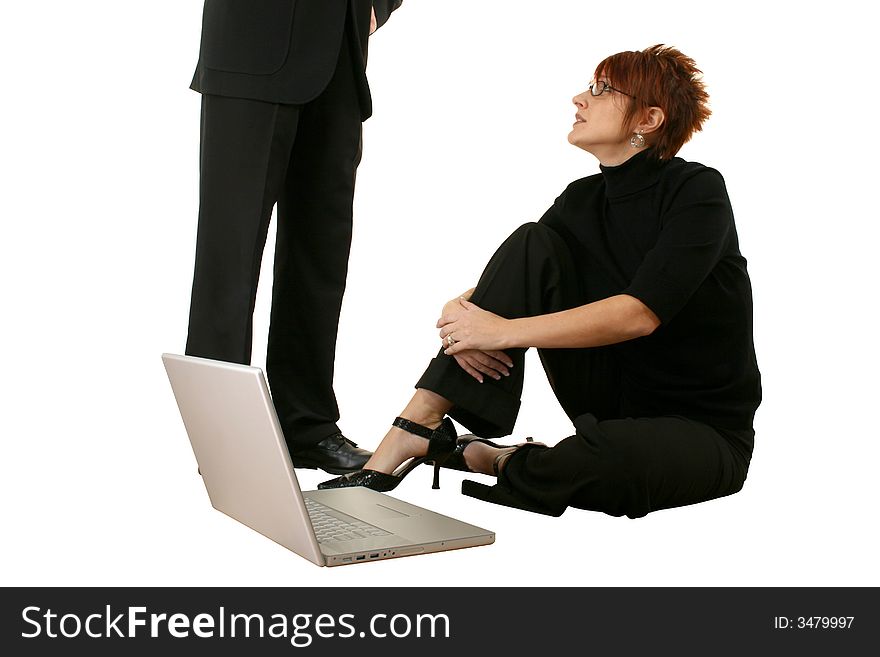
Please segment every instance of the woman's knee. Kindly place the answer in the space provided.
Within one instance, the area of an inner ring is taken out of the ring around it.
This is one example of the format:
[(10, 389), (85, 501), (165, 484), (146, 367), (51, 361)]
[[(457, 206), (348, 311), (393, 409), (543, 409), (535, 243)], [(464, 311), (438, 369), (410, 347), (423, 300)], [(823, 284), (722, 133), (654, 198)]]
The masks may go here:
[(513, 231), (507, 240), (519, 240), (527, 242), (535, 242), (539, 244), (546, 244), (555, 247), (565, 244), (560, 235), (552, 228), (544, 224), (537, 222), (528, 222), (523, 224)]
[(576, 269), (573, 257), (570, 248), (563, 238), (551, 227), (537, 222), (529, 222), (522, 225), (511, 234), (499, 249), (500, 253), (512, 255), (519, 261), (527, 263), (530, 269), (543, 272), (542, 276), (550, 275), (553, 279), (577, 280)]

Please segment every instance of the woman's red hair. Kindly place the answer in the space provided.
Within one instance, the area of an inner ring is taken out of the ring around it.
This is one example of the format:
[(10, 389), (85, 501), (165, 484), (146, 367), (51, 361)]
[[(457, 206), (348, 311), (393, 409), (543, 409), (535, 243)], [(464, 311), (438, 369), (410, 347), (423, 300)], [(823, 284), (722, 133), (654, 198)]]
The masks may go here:
[(627, 51), (612, 55), (601, 62), (596, 68), (595, 79), (604, 78), (614, 87), (632, 96), (624, 120), (627, 125), (644, 111), (653, 106), (661, 108), (665, 115), (665, 120), (658, 130), (648, 138), (654, 154), (658, 159), (671, 159), (678, 151), (704, 123), (712, 112), (708, 107), (708, 94), (702, 81), (702, 74), (693, 60), (674, 48), (660, 44), (641, 51)]

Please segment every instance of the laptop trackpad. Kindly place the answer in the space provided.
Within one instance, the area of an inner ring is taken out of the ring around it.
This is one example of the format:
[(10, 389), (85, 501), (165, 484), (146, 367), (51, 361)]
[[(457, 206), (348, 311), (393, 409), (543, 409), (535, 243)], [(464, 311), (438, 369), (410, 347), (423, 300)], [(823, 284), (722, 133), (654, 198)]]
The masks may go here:
[(369, 512), (370, 518), (377, 519), (397, 519), (411, 517), (406, 514), (382, 504), (376, 503), (373, 509)]
[(425, 511), (421, 508), (364, 487), (345, 488), (313, 491), (308, 491), (305, 495), (319, 503), (370, 524), (377, 524), (377, 521), (391, 522), (393, 524), (423, 515)]

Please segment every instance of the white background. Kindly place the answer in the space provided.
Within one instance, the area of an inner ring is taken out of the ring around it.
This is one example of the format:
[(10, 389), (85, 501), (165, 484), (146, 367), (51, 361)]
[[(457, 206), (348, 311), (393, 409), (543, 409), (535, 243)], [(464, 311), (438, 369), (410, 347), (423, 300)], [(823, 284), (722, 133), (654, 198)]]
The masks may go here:
[[(595, 159), (565, 142), (574, 116), (570, 98), (584, 88), (596, 63), (609, 54), (662, 42), (678, 46), (704, 69), (715, 115), (680, 155), (716, 167), (726, 178), (755, 292), (755, 337), (765, 396), (757, 417), (756, 449), (745, 489), (729, 498), (631, 520), (570, 509), (559, 520), (485, 504), (459, 494), (460, 472), (444, 471), (441, 491), (431, 491), (428, 467), (409, 476), (396, 496), (498, 532), (493, 546), (347, 568), (321, 569), (211, 509), (159, 357), (184, 348), (197, 214), (199, 96), (188, 88), (198, 49), (202, 3), (195, 0), (136, 3), (114, 1), (5, 3), (0, 11), (2, 219), (2, 446), (0, 480), (3, 543), (0, 576), (4, 585), (879, 585), (876, 538), (878, 489), (877, 368), (876, 52), (862, 2), (616, 2), (492, 0), (465, 3), (409, 0), (372, 39), (369, 69), (376, 115), (366, 123), (364, 158), (359, 172), (349, 284), (340, 326), (336, 381), (344, 432), (365, 447), (375, 447), (438, 344), (434, 324), (442, 303), (472, 285), (493, 249), (519, 224), (537, 219), (569, 181), (598, 171)], [(515, 434), (554, 443), (573, 432), (531, 355), (524, 404)], [(270, 236), (255, 322), (254, 365), (264, 365), (273, 242)], [(313, 488), (326, 474), (300, 470), (302, 488)]]

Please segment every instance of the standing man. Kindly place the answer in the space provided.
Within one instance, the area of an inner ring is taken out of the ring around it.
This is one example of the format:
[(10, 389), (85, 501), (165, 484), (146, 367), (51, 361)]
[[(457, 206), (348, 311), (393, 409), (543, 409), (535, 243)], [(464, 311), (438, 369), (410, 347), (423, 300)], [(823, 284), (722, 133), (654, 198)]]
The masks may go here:
[(253, 314), (261, 261), (272, 210), (277, 203), (277, 230), (267, 364), (267, 371), (277, 412), (295, 467), (319, 468), (336, 474), (361, 469), (371, 454), (343, 437), (336, 423), (340, 416), (332, 385), (338, 322), (350, 251), (355, 173), (360, 159), (362, 122), (371, 115), (371, 100), (365, 72), (369, 35), (385, 22), (403, 0), (205, 0), (200, 55), (191, 88), (202, 94), (200, 168), (200, 203), (194, 275), (186, 352), (190, 355), (247, 364), (251, 356)]

